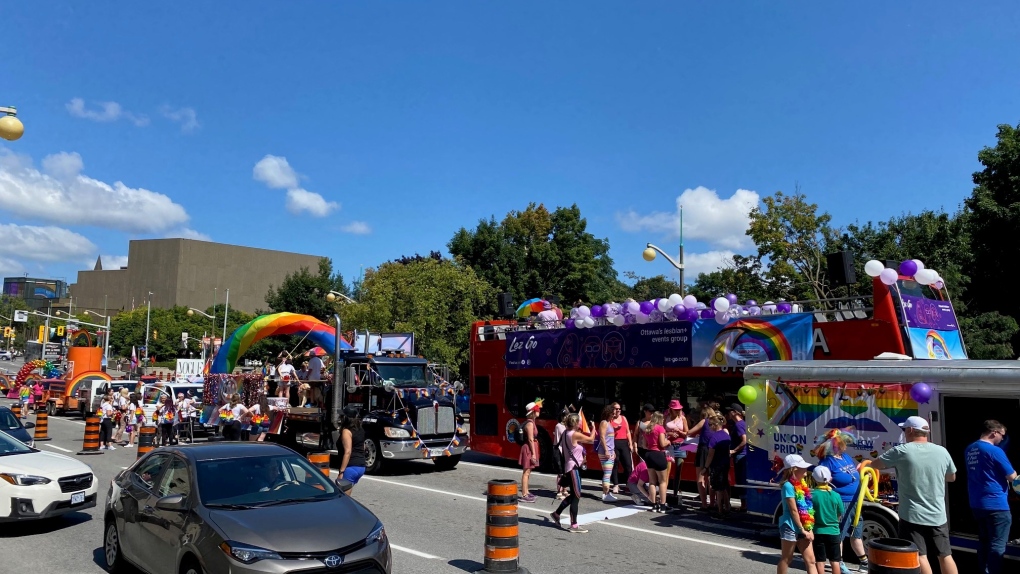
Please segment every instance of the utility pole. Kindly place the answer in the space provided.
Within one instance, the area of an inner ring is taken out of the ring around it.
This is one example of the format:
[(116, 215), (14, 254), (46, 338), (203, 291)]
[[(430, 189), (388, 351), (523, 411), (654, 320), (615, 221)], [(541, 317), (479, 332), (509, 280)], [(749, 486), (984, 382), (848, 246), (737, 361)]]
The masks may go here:
[[(148, 365), (149, 351), (150, 323), (151, 311), (151, 298), (152, 292), (148, 292), (147, 301), (147, 311), (146, 326), (145, 343), (143, 364)], [(145, 368), (143, 365), (143, 374)]]
[(229, 288), (226, 289), (225, 307), (222, 342), (226, 342), (227, 321), (229, 310)]
[(681, 204), (679, 208), (679, 262), (678, 269), (679, 273), (680, 295), (685, 296), (684, 271), (684, 256), (683, 233), (683, 208)]

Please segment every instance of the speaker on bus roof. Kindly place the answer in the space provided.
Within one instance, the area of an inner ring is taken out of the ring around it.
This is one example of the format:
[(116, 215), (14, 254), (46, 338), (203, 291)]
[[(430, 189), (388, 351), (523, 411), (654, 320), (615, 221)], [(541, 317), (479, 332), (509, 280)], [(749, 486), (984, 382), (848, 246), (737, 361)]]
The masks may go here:
[(504, 292), (497, 295), (498, 316), (504, 318), (510, 318), (514, 316), (515, 312), (513, 305), (511, 294)]
[(545, 298), (545, 299), (551, 303), (553, 305), (559, 305), (561, 300), (559, 296), (557, 295), (550, 295)]
[(836, 287), (852, 285), (856, 283), (856, 273), (854, 268), (852, 251), (840, 251), (826, 255), (828, 275), (831, 286)]

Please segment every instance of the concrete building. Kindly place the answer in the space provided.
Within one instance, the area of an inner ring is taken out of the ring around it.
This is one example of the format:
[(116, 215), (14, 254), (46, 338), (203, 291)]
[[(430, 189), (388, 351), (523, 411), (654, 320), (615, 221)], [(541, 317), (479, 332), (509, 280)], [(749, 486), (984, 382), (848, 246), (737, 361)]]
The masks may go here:
[(178, 305), (204, 310), (216, 303), (222, 305), (228, 288), (230, 308), (250, 313), (266, 308), (265, 298), (270, 286), (279, 286), (287, 275), (306, 267), (315, 272), (322, 257), (194, 240), (174, 238), (129, 241), (128, 266), (117, 269), (103, 269), (100, 258), (92, 271), (79, 271), (77, 281), (68, 288), (76, 310), (113, 311), (128, 310), (146, 305), (148, 293), (152, 292), (151, 302), (153, 307), (166, 308)]

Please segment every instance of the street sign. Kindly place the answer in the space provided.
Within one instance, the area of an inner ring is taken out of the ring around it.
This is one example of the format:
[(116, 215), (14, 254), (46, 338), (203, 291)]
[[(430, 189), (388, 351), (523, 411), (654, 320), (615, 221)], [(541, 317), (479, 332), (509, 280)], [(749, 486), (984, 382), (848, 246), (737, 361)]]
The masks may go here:
[(42, 355), (42, 360), (50, 360), (50, 361), (59, 359), (61, 352), (61, 345), (58, 343), (45, 343), (43, 348)]
[(177, 359), (176, 364), (176, 377), (178, 382), (183, 382), (187, 381), (189, 377), (201, 376), (203, 371), (204, 362), (200, 359)]
[(67, 328), (67, 330), (72, 332), (80, 330), (80, 326), (78, 324), (74, 323), (68, 323)]
[(181, 336), (181, 340), (186, 343), (188, 339), (188, 333), (186, 332), (182, 332)]
[(13, 316), (13, 322), (27, 322), (29, 313), (25, 310), (15, 310)]

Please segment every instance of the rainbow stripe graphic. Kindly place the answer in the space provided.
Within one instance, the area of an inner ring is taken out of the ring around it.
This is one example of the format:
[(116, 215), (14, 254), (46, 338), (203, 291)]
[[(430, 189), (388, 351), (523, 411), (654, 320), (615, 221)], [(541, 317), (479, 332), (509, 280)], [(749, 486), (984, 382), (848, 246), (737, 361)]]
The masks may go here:
[[(268, 315), (263, 315), (240, 327), (225, 341), (216, 355), (209, 370), (210, 373), (229, 373), (233, 371), (237, 360), (256, 342), (266, 337), (292, 335), (307, 336), (308, 340), (324, 349), (333, 350), (336, 342), (336, 334), (333, 328), (312, 316), (285, 312)], [(341, 349), (349, 350), (353, 348), (349, 343), (341, 338)]]
[(926, 335), (925, 342), (929, 359), (943, 359), (947, 360), (953, 358), (950, 353), (945, 339), (936, 330), (929, 330)]
[(711, 366), (724, 366), (728, 364), (727, 358), (732, 355), (740, 355), (741, 348), (746, 348), (751, 352), (757, 355), (764, 355), (768, 358), (755, 357), (755, 361), (760, 360), (793, 360), (793, 351), (789, 341), (780, 328), (770, 322), (762, 320), (750, 320), (740, 319), (718, 332), (712, 347), (710, 362)]
[(898, 424), (905, 422), (908, 417), (918, 415), (918, 404), (909, 396), (909, 385), (897, 385), (895, 386), (886, 386), (882, 392), (876, 395), (875, 403), (877, 408), (890, 419), (894, 421)]

